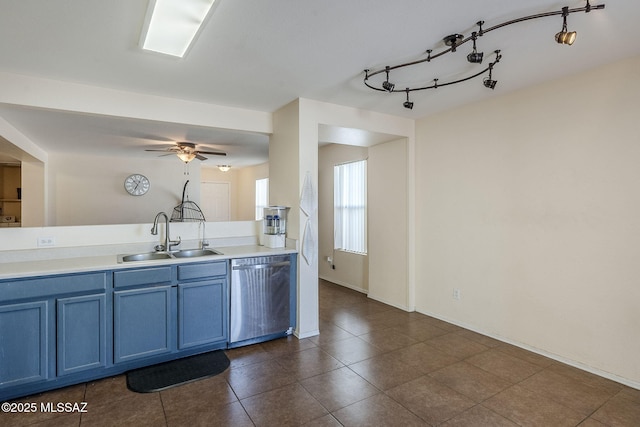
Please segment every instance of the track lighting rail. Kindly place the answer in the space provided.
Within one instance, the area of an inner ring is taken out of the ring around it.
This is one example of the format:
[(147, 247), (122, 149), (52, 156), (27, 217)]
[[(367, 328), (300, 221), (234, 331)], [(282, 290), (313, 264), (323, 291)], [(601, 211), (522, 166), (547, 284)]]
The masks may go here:
[[(364, 69), (364, 85), (373, 90), (391, 93), (405, 92), (408, 98), (403, 105), (407, 108), (413, 108), (413, 103), (408, 100), (409, 92), (438, 88), (468, 81), (489, 72), (489, 84), (485, 81), (485, 86), (492, 89), (495, 87), (496, 81), (491, 79), (491, 73), (493, 68), (501, 59), (500, 49), (495, 51), (495, 60), (481, 71), (467, 77), (452, 81), (442, 83), (438, 83), (438, 79), (433, 79), (434, 83), (417, 87), (395, 88), (395, 84), (391, 83), (389, 79), (391, 71), (416, 65), (431, 61), (452, 52), (456, 52), (457, 48), (472, 40), (474, 45), (473, 52), (466, 57), (470, 63), (482, 63), (482, 53), (477, 53), (475, 44), (478, 38), (489, 32), (514, 24), (531, 20), (554, 16), (563, 16), (563, 30), (556, 35), (556, 42), (571, 45), (575, 39), (576, 32), (567, 33), (566, 19), (569, 14), (580, 12), (588, 12), (605, 8), (605, 4), (592, 6), (588, 0), (586, 6), (578, 8), (563, 7), (561, 10), (530, 15), (503, 22), (488, 28), (483, 28), (484, 21), (479, 21), (475, 24), (480, 28), (466, 38), (460, 34), (453, 34), (446, 36), (443, 40), (448, 48), (434, 54), (432, 48), (426, 51), (427, 57), (409, 62), (389, 66), (373, 71), (369, 69)], [(386, 80), (378, 84), (371, 83), (369, 79), (381, 73), (386, 73)]]

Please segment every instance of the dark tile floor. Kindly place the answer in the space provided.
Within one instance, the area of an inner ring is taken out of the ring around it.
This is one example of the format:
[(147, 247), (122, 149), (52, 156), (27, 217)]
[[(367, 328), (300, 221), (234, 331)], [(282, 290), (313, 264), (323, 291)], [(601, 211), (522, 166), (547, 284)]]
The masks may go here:
[(75, 426), (277, 426), (298, 425), (321, 426), (579, 426), (640, 426), (640, 391), (625, 386), (424, 315), (405, 312), (371, 300), (359, 293), (322, 281), (320, 285), (320, 335), (302, 341), (292, 337), (228, 351), (232, 366), (223, 374), (158, 393), (140, 394), (127, 391), (124, 375), (21, 399), (26, 402), (88, 402), (87, 412), (82, 414), (0, 414), (0, 425)]

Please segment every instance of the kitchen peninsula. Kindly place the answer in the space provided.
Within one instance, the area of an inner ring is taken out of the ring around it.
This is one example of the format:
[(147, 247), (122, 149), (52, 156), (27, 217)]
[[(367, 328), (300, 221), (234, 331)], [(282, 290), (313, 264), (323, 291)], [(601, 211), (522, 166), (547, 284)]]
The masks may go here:
[[(55, 258), (44, 250), (4, 251), (0, 253), (0, 373), (0, 401), (118, 374), (133, 369), (229, 346), (231, 261), (241, 259), (263, 260), (275, 256), (285, 260), (290, 269), (287, 285), (289, 298), (287, 302), (288, 328), (235, 344), (244, 345), (289, 334), (296, 325), (297, 254), (294, 248), (273, 249), (257, 245), (257, 239), (250, 236), (213, 239), (212, 247), (221, 254), (194, 257), (125, 262), (118, 255), (149, 247), (149, 243), (61, 248)], [(196, 241), (185, 240), (182, 249), (194, 247)]]

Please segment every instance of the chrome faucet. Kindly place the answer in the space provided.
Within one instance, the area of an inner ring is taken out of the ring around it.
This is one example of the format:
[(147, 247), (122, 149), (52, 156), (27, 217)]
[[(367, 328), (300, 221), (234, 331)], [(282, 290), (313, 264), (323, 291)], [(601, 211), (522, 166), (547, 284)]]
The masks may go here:
[(170, 240), (170, 236), (169, 219), (166, 213), (160, 212), (156, 215), (151, 231), (152, 235), (158, 235), (158, 221), (160, 216), (163, 216), (165, 221), (165, 235), (164, 244), (160, 244), (154, 247), (156, 251), (170, 251), (173, 246), (177, 246), (181, 243), (181, 239), (179, 236), (177, 241)]
[(201, 222), (202, 228), (202, 238), (200, 246), (203, 250), (207, 247), (209, 246), (209, 242), (206, 240), (205, 223), (206, 225), (205, 221), (203, 221)]

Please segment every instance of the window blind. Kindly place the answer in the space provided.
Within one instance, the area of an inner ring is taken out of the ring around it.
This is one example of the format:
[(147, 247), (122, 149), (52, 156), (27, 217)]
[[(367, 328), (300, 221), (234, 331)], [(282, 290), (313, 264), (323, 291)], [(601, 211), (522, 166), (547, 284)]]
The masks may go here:
[(366, 220), (367, 214), (366, 210), (367, 202), (367, 164), (366, 160), (334, 165), (334, 248), (341, 250), (363, 254), (367, 254), (367, 227)]
[(255, 220), (263, 220), (264, 208), (268, 206), (269, 180), (268, 178), (256, 180), (255, 195)]

